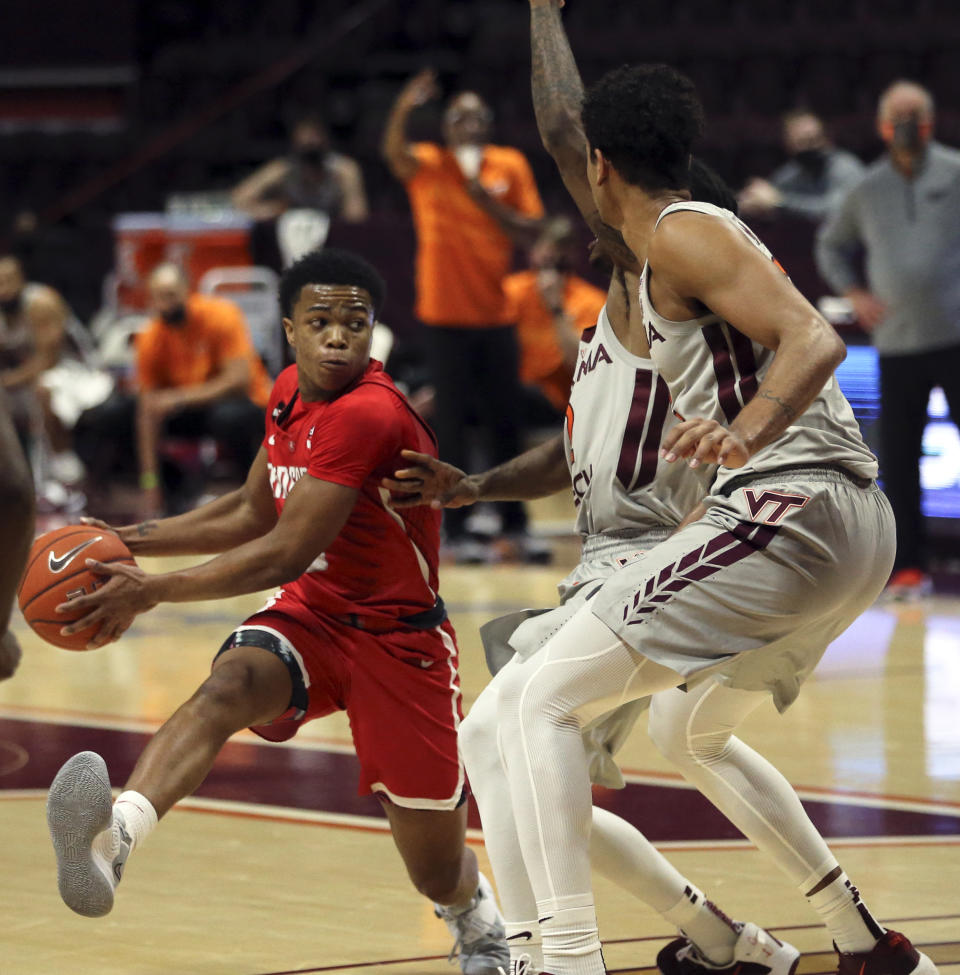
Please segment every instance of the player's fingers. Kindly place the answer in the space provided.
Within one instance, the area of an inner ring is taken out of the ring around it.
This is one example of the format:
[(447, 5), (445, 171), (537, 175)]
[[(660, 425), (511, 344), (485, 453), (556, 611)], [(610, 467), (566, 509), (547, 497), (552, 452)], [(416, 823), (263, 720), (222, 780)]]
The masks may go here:
[(391, 499), (390, 506), (395, 510), (407, 508), (412, 508), (424, 505), (426, 503), (421, 495), (419, 493), (404, 497), (395, 497)]
[(702, 464), (717, 463), (720, 444), (726, 439), (726, 432), (721, 429), (715, 429), (706, 431), (701, 437), (692, 456), (689, 460), (689, 467), (695, 468)]
[(403, 449), (400, 454), (404, 459), (412, 461), (428, 469), (432, 469), (438, 464), (437, 459), (427, 454), (408, 449)]
[(131, 567), (116, 563), (104, 563), (94, 559), (89, 558), (85, 560), (86, 566), (98, 575), (104, 575), (111, 576), (128, 574), (125, 571)]
[(398, 480), (423, 482), (434, 477), (433, 472), (421, 467), (413, 467), (400, 469), (394, 471), (394, 479)]
[(406, 494), (420, 493), (423, 485), (423, 480), (420, 478), (413, 478), (401, 480), (385, 477), (381, 481), (381, 486), (392, 492), (398, 492)]
[(683, 421), (675, 426), (663, 437), (660, 454), (661, 457), (671, 462), (679, 455), (676, 450), (677, 444), (687, 436), (689, 432), (699, 426), (700, 421), (695, 419)]
[(743, 466), (749, 458), (747, 452), (740, 441), (732, 437), (728, 437), (720, 447), (718, 451), (719, 463), (730, 468), (738, 468)]
[(87, 516), (85, 516), (80, 519), (80, 523), (88, 526), (110, 531), (114, 530), (105, 522), (103, 520)]
[(90, 594), (73, 598), (58, 604), (55, 608), (55, 612), (60, 613), (81, 611), (93, 608), (97, 606), (99, 601), (99, 593), (95, 592)]
[(686, 428), (667, 450), (665, 458), (668, 462), (672, 462), (679, 458), (686, 458), (692, 454), (706, 430), (705, 426), (700, 421), (690, 421)]
[(103, 617), (103, 611), (98, 608), (84, 616), (71, 622), (62, 628), (60, 632), (62, 636), (70, 636), (87, 628), (100, 621)]

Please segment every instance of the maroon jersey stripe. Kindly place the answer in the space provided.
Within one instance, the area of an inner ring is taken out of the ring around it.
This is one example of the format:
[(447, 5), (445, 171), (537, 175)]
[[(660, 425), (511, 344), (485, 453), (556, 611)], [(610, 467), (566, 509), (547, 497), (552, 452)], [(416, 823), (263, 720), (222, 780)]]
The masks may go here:
[(633, 484), (637, 462), (641, 449), (644, 428), (650, 397), (652, 381), (652, 372), (638, 368), (635, 372), (635, 383), (631, 405), (621, 443), (621, 448), (617, 470), (617, 479), (628, 492)]
[(731, 326), (728, 326), (728, 332), (733, 350), (733, 358), (739, 378), (738, 383), (742, 405), (745, 406), (753, 397), (757, 391), (758, 383), (756, 375), (757, 365), (752, 342), (748, 337)]
[(668, 411), (670, 399), (667, 385), (658, 375), (655, 383), (653, 404), (647, 431), (642, 448), (642, 460), (640, 470), (634, 486), (642, 487), (652, 483), (656, 475), (663, 429)]
[(736, 390), (736, 373), (723, 323), (715, 322), (702, 327), (701, 332), (712, 354), (714, 371), (718, 386), (718, 400), (727, 422), (732, 422), (738, 414), (741, 407)]

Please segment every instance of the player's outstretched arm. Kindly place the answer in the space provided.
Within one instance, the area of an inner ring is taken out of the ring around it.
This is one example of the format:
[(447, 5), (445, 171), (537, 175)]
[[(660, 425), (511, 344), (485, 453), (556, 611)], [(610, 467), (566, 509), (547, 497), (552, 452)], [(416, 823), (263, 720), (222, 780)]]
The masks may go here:
[(277, 517), (270, 487), (265, 449), (261, 448), (253, 462), (244, 485), (240, 488), (182, 515), (114, 528), (97, 519), (85, 518), (84, 523), (115, 531), (135, 556), (196, 555), (220, 553), (266, 533), (276, 524)]
[(394, 478), (383, 478), (382, 485), (393, 493), (393, 507), (400, 508), (427, 505), (434, 507), (458, 507), (484, 501), (530, 500), (548, 496), (569, 487), (570, 479), (565, 457), (562, 436), (558, 436), (494, 468), (482, 473), (471, 475), (428, 455), (408, 450), (402, 452), (403, 457), (412, 463), (409, 467), (397, 470)]
[(587, 174), (587, 143), (581, 121), (584, 88), (561, 18), (562, 0), (531, 0), (531, 83), (534, 109), (541, 141), (557, 165), (566, 188), (592, 231), (605, 244), (605, 250), (614, 263), (629, 270), (640, 270), (636, 258), (624, 242), (619, 232), (602, 221), (594, 203)]
[(92, 649), (118, 639), (136, 617), (161, 602), (187, 602), (226, 598), (276, 588), (292, 581), (304, 573), (332, 543), (346, 522), (356, 502), (358, 490), (306, 475), (289, 492), (282, 514), (269, 531), (197, 566), (164, 574), (147, 574), (140, 568), (117, 563), (105, 564), (90, 560), (86, 562), (96, 573), (112, 577), (110, 581), (92, 594), (72, 600), (57, 607), (57, 611), (84, 610), (87, 615), (63, 628), (65, 635), (99, 623), (97, 634), (87, 648)]

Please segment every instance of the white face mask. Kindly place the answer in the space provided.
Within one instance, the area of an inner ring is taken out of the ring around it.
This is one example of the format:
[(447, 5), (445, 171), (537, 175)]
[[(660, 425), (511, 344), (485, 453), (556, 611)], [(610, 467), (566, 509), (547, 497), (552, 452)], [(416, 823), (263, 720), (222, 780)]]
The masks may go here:
[(478, 177), (483, 157), (483, 147), (476, 145), (460, 145), (454, 151), (455, 157), (466, 179), (473, 180)]

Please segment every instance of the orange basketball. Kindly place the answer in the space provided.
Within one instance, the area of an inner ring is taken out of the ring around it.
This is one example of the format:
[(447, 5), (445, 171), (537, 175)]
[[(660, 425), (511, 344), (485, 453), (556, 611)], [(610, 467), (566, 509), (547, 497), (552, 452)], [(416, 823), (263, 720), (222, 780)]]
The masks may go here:
[(85, 614), (55, 613), (55, 607), (61, 603), (91, 592), (106, 582), (106, 577), (95, 575), (86, 565), (86, 559), (92, 558), (104, 563), (121, 562), (132, 565), (136, 564), (128, 548), (114, 532), (83, 525), (72, 525), (50, 531), (38, 537), (31, 548), (18, 595), (20, 609), (31, 628), (47, 642), (64, 649), (82, 651), (97, 632), (97, 623), (70, 636), (60, 635), (60, 628)]

